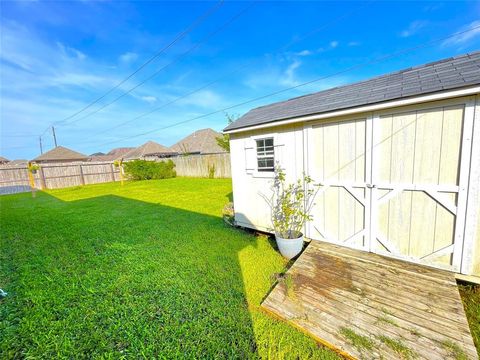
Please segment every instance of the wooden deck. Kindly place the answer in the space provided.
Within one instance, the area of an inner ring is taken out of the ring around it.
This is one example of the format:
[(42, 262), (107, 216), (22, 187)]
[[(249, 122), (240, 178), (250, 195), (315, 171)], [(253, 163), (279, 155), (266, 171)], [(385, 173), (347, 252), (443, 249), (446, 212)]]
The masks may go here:
[(478, 359), (456, 283), (454, 274), (377, 255), (321, 242), (313, 241), (261, 304), (264, 310), (286, 321), (347, 358), (383, 359), (464, 359)]

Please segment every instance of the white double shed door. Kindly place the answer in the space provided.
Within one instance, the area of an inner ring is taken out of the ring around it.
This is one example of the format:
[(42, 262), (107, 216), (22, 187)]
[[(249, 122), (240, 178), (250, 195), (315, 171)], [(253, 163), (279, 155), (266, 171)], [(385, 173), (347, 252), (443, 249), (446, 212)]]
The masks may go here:
[(307, 227), (307, 235), (313, 239), (317, 239), (411, 261), (432, 265), (457, 272), (461, 269), (467, 194), (473, 121), (474, 104), (459, 100), (439, 105), (422, 106), (372, 113), (357, 118), (306, 125), (306, 171), (320, 186), (312, 212), (313, 220)]

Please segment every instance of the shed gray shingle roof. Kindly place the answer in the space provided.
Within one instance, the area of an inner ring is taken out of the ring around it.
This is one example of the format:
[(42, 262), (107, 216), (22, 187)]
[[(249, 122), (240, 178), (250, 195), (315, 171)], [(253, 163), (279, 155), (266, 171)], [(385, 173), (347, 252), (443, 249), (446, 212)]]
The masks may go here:
[(335, 88), (256, 108), (248, 112), (239, 119), (225, 128), (226, 131), (308, 115), (317, 114), (377, 103), (385, 101), (410, 97), (474, 85), (480, 84), (480, 51), (470, 53), (410, 68), (356, 83)]

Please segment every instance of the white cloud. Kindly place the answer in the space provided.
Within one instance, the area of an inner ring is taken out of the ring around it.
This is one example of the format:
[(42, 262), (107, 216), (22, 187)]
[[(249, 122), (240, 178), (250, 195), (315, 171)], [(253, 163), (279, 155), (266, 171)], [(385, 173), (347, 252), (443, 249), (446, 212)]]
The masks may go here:
[(157, 102), (158, 99), (154, 96), (141, 96), (140, 99), (146, 102), (151, 104)]
[(330, 43), (330, 47), (332, 48), (336, 48), (339, 44), (339, 42), (337, 41), (331, 41)]
[(62, 43), (60, 42), (56, 42), (57, 46), (60, 50), (63, 55), (67, 57), (71, 57), (75, 58), (79, 60), (83, 60), (87, 57), (85, 54), (78, 50), (72, 47), (66, 46)]
[(361, 44), (360, 42), (356, 41), (350, 41), (347, 45), (350, 47), (360, 46)]
[(415, 34), (421, 29), (425, 27), (428, 23), (427, 21), (421, 20), (416, 20), (412, 22), (411, 22), (408, 27), (404, 30), (400, 32), (400, 36), (403, 37), (409, 37)]
[(295, 55), (303, 57), (306, 56), (312, 55), (314, 53), (311, 51), (306, 49), (304, 50), (303, 50), (299, 52), (295, 53)]
[(295, 74), (296, 70), (300, 67), (302, 63), (299, 60), (295, 59), (287, 68), (284, 73), (281, 80), (281, 84), (287, 86), (295, 86), (299, 84), (299, 81), (295, 79)]
[(444, 46), (450, 46), (459, 45), (463, 46), (467, 44), (467, 43), (480, 35), (480, 20), (476, 20), (458, 30), (458, 32), (463, 32), (457, 36), (452, 37), (446, 40), (441, 44)]
[(105, 81), (105, 78), (101, 76), (97, 76), (92, 74), (72, 72), (62, 72), (57, 75), (52, 76), (45, 79), (46, 84), (50, 80), (51, 85), (64, 86), (89, 87), (94, 87), (100, 85), (104, 85)]
[(128, 64), (137, 60), (138, 58), (138, 54), (131, 52), (126, 52), (119, 57), (120, 62), (125, 63), (123, 64)]
[(215, 92), (210, 90), (202, 90), (187, 97), (177, 102), (178, 105), (184, 105), (195, 106), (203, 108), (214, 108), (223, 106), (224, 104), (223, 100), (221, 96)]

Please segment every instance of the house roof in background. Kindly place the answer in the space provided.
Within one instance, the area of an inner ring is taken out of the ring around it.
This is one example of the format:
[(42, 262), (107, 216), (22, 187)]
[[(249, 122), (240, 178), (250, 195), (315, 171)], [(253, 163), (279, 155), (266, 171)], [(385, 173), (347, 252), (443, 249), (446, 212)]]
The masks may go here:
[(11, 161), (7, 159), (7, 158), (0, 156), (0, 162), (3, 163)]
[(11, 161), (7, 164), (10, 165), (26, 165), (28, 162), (28, 160), (24, 159), (16, 159)]
[(226, 131), (244, 128), (309, 115), (324, 113), (378, 103), (391, 100), (417, 96), (447, 90), (451, 90), (480, 84), (480, 51), (470, 53), (406, 69), (352, 84), (334, 88), (253, 109), (224, 129)]
[(120, 148), (115, 148), (109, 151), (106, 155), (121, 156), (125, 154), (134, 149), (134, 147), (118, 147)]
[(142, 158), (146, 156), (153, 156), (172, 155), (176, 153), (169, 148), (162, 145), (153, 141), (149, 141), (144, 144), (127, 152), (122, 158), (129, 159), (137, 159)]
[(113, 149), (106, 154), (103, 155), (93, 156), (91, 158), (92, 161), (113, 161), (121, 158), (130, 151), (134, 149), (136, 149), (132, 147), (120, 147), (122, 148), (117, 148)]
[(217, 144), (216, 138), (223, 135), (209, 128), (204, 129), (198, 130), (181, 140), (172, 146), (171, 149), (179, 153), (199, 153), (203, 154), (214, 153), (222, 153), (227, 152)]
[(58, 146), (53, 149), (33, 159), (35, 161), (79, 161), (88, 159), (88, 156), (62, 146)]

